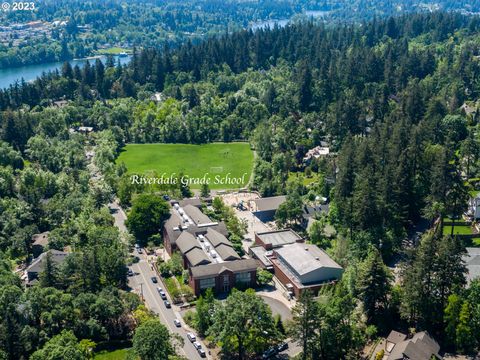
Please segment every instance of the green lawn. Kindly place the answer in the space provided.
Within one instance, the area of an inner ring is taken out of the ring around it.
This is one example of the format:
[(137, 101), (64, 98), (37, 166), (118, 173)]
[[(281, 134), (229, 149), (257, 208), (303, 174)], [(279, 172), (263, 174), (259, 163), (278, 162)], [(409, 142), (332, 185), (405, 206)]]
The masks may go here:
[(130, 53), (132, 52), (132, 50), (118, 47), (110, 47), (112, 48), (101, 49), (96, 51), (96, 54), (101, 55), (117, 55), (123, 52)]
[(472, 239), (473, 243), (474, 246), (480, 247), (480, 238), (476, 238)]
[(105, 351), (103, 351), (98, 353), (94, 355), (94, 360), (123, 360), (127, 359), (128, 353), (132, 350), (130, 349), (118, 349), (120, 350), (109, 351), (111, 352)]
[[(469, 226), (455, 226), (454, 230), (454, 234), (464, 235), (468, 235), (472, 234), (472, 228)], [(450, 235), (451, 233), (451, 226), (444, 226), (443, 230), (443, 234), (446, 235)]]
[(213, 143), (200, 145), (180, 144), (128, 144), (117, 159), (117, 163), (124, 162), (130, 174), (142, 174), (148, 177), (155, 177), (159, 181), (166, 183), (172, 178), (178, 177), (180, 173), (184, 173), (184, 181), (189, 182), (190, 188), (200, 189), (202, 182), (208, 181), (211, 189), (233, 189), (247, 186), (252, 170), (254, 158), (249, 143)]

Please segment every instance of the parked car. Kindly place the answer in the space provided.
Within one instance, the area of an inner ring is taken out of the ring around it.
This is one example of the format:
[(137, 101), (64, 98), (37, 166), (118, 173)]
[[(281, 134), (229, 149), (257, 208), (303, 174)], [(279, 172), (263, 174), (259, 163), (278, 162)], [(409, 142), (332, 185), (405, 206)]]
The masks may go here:
[(133, 276), (134, 274), (134, 273), (132, 269), (128, 269), (127, 275), (129, 276)]
[(167, 297), (165, 292), (163, 290), (162, 292), (161, 290), (160, 295), (163, 300), (167, 300)]
[(156, 284), (157, 282), (158, 284), (158, 280), (157, 277), (153, 276), (152, 278), (151, 276), (151, 281)]
[(201, 344), (199, 342), (195, 341), (194, 343), (193, 341), (193, 345), (197, 350), (202, 348)]
[(278, 345), (277, 346), (277, 351), (280, 352), (287, 350), (289, 347), (288, 343), (284, 342)]
[(187, 333), (187, 337), (190, 342), (192, 342), (192, 343), (196, 341), (196, 336), (192, 333)]
[(167, 299), (166, 301), (165, 299), (164, 304), (166, 308), (171, 308), (171, 305), (169, 301)]
[(198, 351), (198, 352), (201, 358), (205, 358), (206, 356), (206, 352), (201, 348), (196, 350)]
[(143, 253), (141, 248), (137, 248), (137, 250), (138, 254), (142, 254)]
[(157, 287), (157, 291), (161, 294), (163, 291), (164, 290), (160, 287)]
[(262, 358), (263, 359), (268, 359), (272, 357), (278, 353), (278, 352), (277, 348), (273, 347), (271, 347), (263, 353)]
[(171, 198), (167, 195), (163, 195), (163, 199), (166, 201), (169, 201), (170, 199)]
[(176, 327), (181, 327), (181, 323), (178, 319), (174, 319), (174, 323)]

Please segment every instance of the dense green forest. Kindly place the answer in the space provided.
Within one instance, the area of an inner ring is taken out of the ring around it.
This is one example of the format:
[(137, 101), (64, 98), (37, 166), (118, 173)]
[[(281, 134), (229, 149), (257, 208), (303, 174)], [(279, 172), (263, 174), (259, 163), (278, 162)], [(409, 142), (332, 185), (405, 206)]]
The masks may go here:
[(129, 48), (133, 46), (150, 47), (176, 46), (189, 41), (195, 42), (206, 37), (249, 28), (268, 20), (300, 20), (312, 17), (328, 23), (344, 21), (360, 21), (412, 12), (425, 12), (443, 10), (453, 10), (468, 13), (478, 13), (480, 9), (479, 1), (426, 1), (420, 4), (416, 1), (380, 0), (372, 1), (316, 0), (248, 1), (230, 0), (146, 1), (140, 0), (125, 2), (114, 0), (98, 2), (73, 0), (61, 1), (48, 0), (40, 2), (34, 11), (0, 12), (0, 24), (4, 26), (36, 20), (51, 22), (56, 21), (67, 21), (68, 25), (54, 28), (48, 35), (34, 36), (30, 34), (20, 36), (22, 40), (17, 44), (19, 36), (12, 36), (10, 40), (0, 45), (0, 68), (47, 62), (60, 61), (94, 55), (95, 51), (105, 46), (120, 46)]
[[(339, 233), (333, 240), (319, 234), (310, 234), (347, 270), (340, 284), (321, 293), (324, 302), (315, 302), (307, 296), (299, 302), (291, 332), (298, 337), (311, 333), (304, 349), (309, 359), (356, 359), (367, 338), (390, 330), (393, 323), (404, 329), (428, 330), (448, 350), (471, 354), (480, 348), (479, 281), (466, 286), (461, 258), (466, 242), (441, 233), (443, 218), (457, 219), (465, 210), (469, 190), (476, 190), (473, 179), (479, 175), (478, 119), (460, 109), (464, 103), (474, 104), (480, 94), (480, 18), (440, 12), (374, 20), (361, 25), (351, 24), (333, 27), (307, 22), (266, 30), (236, 32), (172, 49), (136, 49), (128, 67), (98, 61), (81, 69), (65, 64), (60, 72), (47, 74), (32, 83), (16, 84), (0, 92), (2, 155), (0, 166), (3, 181), (0, 185), (0, 249), (3, 253), (6, 282), (0, 289), (13, 300), (0, 301), (2, 308), (1, 326), (11, 335), (0, 339), (0, 348), (13, 359), (15, 353), (29, 354), (63, 330), (72, 330), (78, 339), (128, 339), (130, 335), (115, 333), (108, 325), (121, 321), (121, 314), (134, 307), (123, 293), (124, 275), (110, 261), (122, 259), (121, 249), (111, 241), (116, 235), (102, 208), (114, 192), (127, 204), (136, 190), (131, 187), (123, 164), (113, 163), (125, 142), (167, 142), (200, 143), (243, 139), (251, 142), (257, 153), (252, 188), (268, 196), (287, 192), (288, 218), (295, 225), (302, 200), (319, 194), (330, 198), (330, 213), (327, 220)], [(35, 230), (52, 230), (59, 247), (75, 244), (83, 253), (37, 289), (21, 292), (14, 275), (8, 276), (10, 263), (31, 254), (26, 241)], [(67, 300), (80, 289), (92, 293), (92, 300), (111, 295), (118, 303), (116, 316), (92, 318), (77, 310), (75, 319), (61, 320), (53, 330), (33, 318), (24, 319), (15, 305), (28, 303), (35, 291), (60, 291)], [(87, 186), (81, 139), (67, 130), (78, 125), (93, 126), (97, 145), (96, 164), (106, 176), (100, 188)], [(307, 150), (326, 141), (336, 156), (304, 167), (302, 160)], [(412, 248), (404, 248), (410, 227), (423, 218), (436, 225)], [(82, 265), (94, 260), (100, 269), (114, 266), (116, 276), (85, 279)], [(391, 271), (383, 264), (402, 255), (401, 276), (393, 283)], [(310, 187), (289, 178), (295, 173), (315, 173), (317, 179)], [(109, 247), (120, 255), (116, 258), (90, 255), (95, 246)], [(28, 336), (29, 343), (17, 343), (21, 332), (33, 331), (38, 337)], [(98, 288), (98, 281), (115, 289), (107, 294)], [(163, 92), (162, 101), (150, 100), (154, 92)], [(66, 105), (57, 109), (52, 102), (66, 99)], [(318, 336), (307, 329), (324, 329)], [(77, 279), (73, 283), (64, 281), (68, 275)], [(314, 314), (308, 321), (301, 315)]]

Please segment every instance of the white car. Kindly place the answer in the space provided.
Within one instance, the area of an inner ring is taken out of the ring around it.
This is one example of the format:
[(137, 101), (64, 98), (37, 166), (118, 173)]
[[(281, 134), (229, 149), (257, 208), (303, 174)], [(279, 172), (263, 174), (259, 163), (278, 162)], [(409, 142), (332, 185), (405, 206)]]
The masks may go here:
[(181, 327), (181, 323), (178, 319), (174, 319), (174, 321), (173, 321), (176, 327)]
[(192, 342), (192, 343), (196, 341), (196, 336), (192, 333), (187, 333), (187, 337), (190, 342)]
[(193, 341), (193, 346), (198, 350), (202, 348), (201, 344), (199, 342), (195, 341), (194, 343)]

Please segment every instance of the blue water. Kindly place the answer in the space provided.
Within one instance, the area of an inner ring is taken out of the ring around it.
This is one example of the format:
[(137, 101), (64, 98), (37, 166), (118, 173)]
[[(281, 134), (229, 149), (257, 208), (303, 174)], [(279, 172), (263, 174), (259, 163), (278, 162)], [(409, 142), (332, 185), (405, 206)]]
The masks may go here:
[[(35, 79), (40, 76), (44, 72), (52, 71), (62, 68), (63, 62), (55, 62), (53, 63), (48, 63), (42, 64), (30, 65), (19, 67), (4, 69), (0, 69), (0, 88), (5, 88), (9, 86), (14, 83), (18, 80), (19, 82), (22, 78), (27, 82)], [(70, 62), (72, 66), (78, 65), (81, 67), (86, 63), (87, 59), (80, 59), (76, 60), (71, 60)], [(114, 57), (115, 63), (120, 59), (121, 64), (125, 64), (129, 62), (131, 58), (130, 55), (126, 57)], [(99, 58), (105, 63), (106, 58), (107, 57), (103, 56)], [(95, 62), (95, 59), (89, 59), (91, 65)]]
[[(274, 28), (276, 24), (276, 26), (280, 27), (284, 27), (290, 23), (291, 19), (270, 19), (272, 20), (267, 20), (255, 23), (254, 23), (249, 27), (254, 31), (259, 29)], [(297, 15), (303, 15), (309, 18), (322, 18), (329, 14), (331, 11), (311, 10), (307, 10), (302, 13)]]

